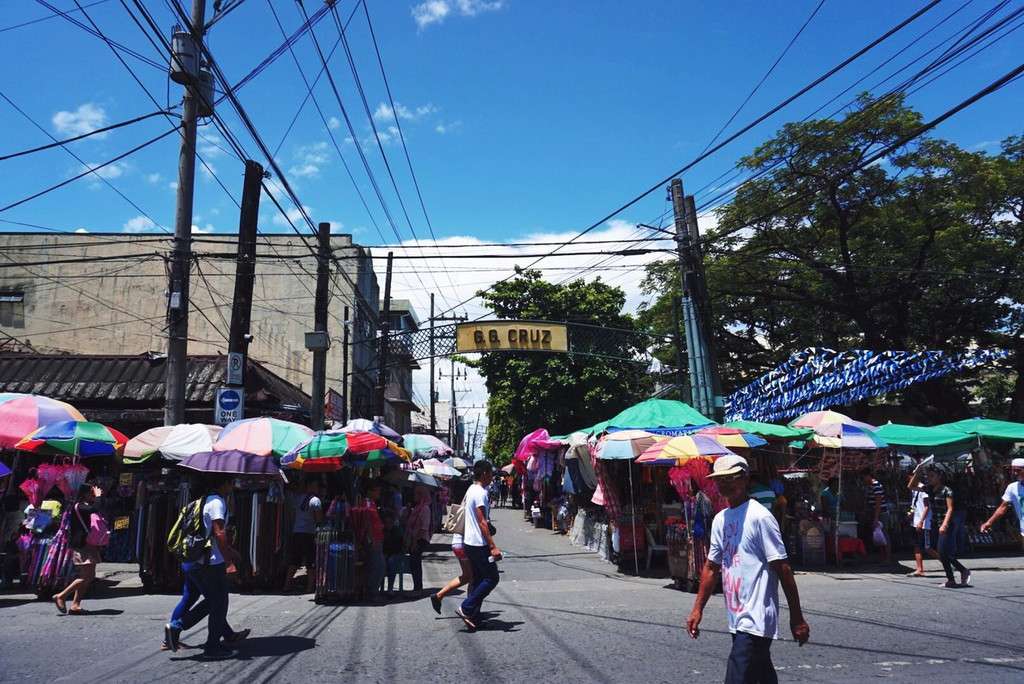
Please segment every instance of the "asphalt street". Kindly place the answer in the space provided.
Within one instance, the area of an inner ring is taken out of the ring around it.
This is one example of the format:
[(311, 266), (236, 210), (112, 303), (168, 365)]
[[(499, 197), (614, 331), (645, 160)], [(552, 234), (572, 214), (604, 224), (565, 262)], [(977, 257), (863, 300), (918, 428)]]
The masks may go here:
[[(100, 580), (84, 604), (87, 615), (62, 616), (53, 606), (15, 588), (0, 592), (0, 680), (14, 682), (266, 681), (421, 682), (476, 681), (497, 682), (637, 682), (721, 681), (730, 644), (721, 596), (713, 596), (706, 609), (700, 639), (691, 640), (683, 628), (695, 596), (675, 589), (663, 566), (640, 578), (624, 573), (589, 550), (572, 546), (564, 536), (528, 525), (519, 510), (497, 509), (493, 513), (502, 552), (501, 581), (483, 607), (490, 617), (488, 629), (470, 633), (454, 612), (461, 595), (447, 599), (438, 617), (427, 600), (352, 605), (317, 605), (305, 594), (233, 593), (228, 617), (235, 629), (252, 628), (237, 660), (205, 663), (194, 648), (173, 654), (159, 650), (163, 626), (178, 597), (143, 592), (133, 565), (100, 566)], [(811, 633), (810, 643), (799, 648), (786, 631), (772, 650), (781, 681), (838, 682), (923, 679), (936, 682), (1018, 682), (1024, 680), (1024, 558), (1015, 553), (1003, 556), (965, 556), (964, 562), (973, 572), (973, 587), (942, 590), (938, 561), (926, 560), (927, 578), (907, 578), (910, 562), (889, 568), (868, 565), (798, 572), (797, 580)], [(436, 589), (458, 571), (444, 535), (437, 535), (424, 561), (425, 584)], [(202, 644), (204, 627), (182, 635), (186, 643)]]

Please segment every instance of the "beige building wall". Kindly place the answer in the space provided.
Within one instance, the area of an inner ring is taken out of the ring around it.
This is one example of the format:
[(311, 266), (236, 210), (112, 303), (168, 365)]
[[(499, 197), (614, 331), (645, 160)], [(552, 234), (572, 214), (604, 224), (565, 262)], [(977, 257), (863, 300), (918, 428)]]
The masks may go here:
[[(48, 353), (120, 354), (166, 353), (167, 261), (172, 245), (171, 235), (0, 233), (0, 350)], [(258, 238), (256, 276), (251, 317), (249, 356), (308, 393), (311, 385), (312, 353), (304, 348), (304, 333), (313, 330), (316, 277), (316, 238), (304, 241), (296, 235), (262, 235)], [(379, 289), (369, 253), (345, 235), (333, 235), (328, 333), (332, 339), (327, 359), (327, 387), (344, 392), (344, 307), (349, 307), (348, 369), (356, 395), (372, 390), (376, 380), (368, 370), (375, 365), (373, 338), (377, 331)], [(238, 244), (234, 236), (194, 235), (192, 270), (190, 275), (189, 354), (227, 354)]]

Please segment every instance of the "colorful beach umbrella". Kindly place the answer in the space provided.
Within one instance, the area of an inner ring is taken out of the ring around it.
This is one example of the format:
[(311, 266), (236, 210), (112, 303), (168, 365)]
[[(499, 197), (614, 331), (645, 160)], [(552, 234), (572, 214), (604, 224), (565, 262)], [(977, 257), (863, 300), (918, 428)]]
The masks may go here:
[(418, 470), (435, 477), (446, 478), (458, 477), (461, 473), (453, 467), (447, 465), (443, 462), (437, 459), (428, 459), (420, 463)]
[(389, 462), (409, 461), (409, 455), (406, 450), (384, 437), (368, 431), (358, 431), (329, 430), (316, 433), (298, 444), (282, 457), (281, 466), (311, 472), (329, 472), (337, 470), (347, 464), (360, 468), (381, 466)]
[(695, 458), (701, 458), (711, 461), (721, 456), (735, 453), (709, 437), (700, 435), (689, 435), (674, 437), (656, 442), (637, 458), (635, 462), (650, 465), (680, 466)]
[(87, 457), (120, 454), (128, 440), (126, 436), (114, 429), (96, 422), (69, 420), (44, 426), (34, 431), (16, 444), (15, 448), (42, 455), (46, 455)]
[(206, 473), (218, 473), (248, 475), (281, 475), (280, 468), (274, 460), (265, 456), (236, 450), (222, 450), (218, 451), (205, 451), (193, 453), (178, 464), (182, 467)]
[(86, 419), (78, 410), (69, 404), (40, 395), (16, 393), (0, 393), (0, 447), (13, 447), (27, 435), (41, 427), (64, 421), (85, 421)]
[(402, 447), (412, 453), (414, 458), (419, 457), (425, 458), (433, 456), (444, 457), (453, 453), (453, 449), (438, 438), (432, 435), (416, 433), (408, 433), (403, 436)]
[(654, 434), (639, 429), (628, 429), (609, 433), (603, 437), (603, 445), (599, 444), (596, 454), (597, 458), (609, 460), (633, 460), (662, 438)]
[(346, 432), (355, 431), (362, 431), (371, 432), (381, 436), (400, 445), (403, 443), (403, 436), (392, 428), (378, 421), (373, 421), (361, 418), (351, 420), (339, 429)]
[(874, 431), (876, 427), (853, 419), (842, 413), (830, 410), (808, 412), (789, 422), (789, 427), (802, 428), (815, 428), (820, 425), (837, 424), (842, 424), (853, 425), (867, 430)]
[(313, 430), (301, 424), (267, 417), (259, 417), (234, 421), (225, 426), (214, 443), (213, 450), (217, 451), (230, 450), (237, 450), (260, 455), (281, 458), (297, 445), (315, 434)]
[(203, 424), (181, 424), (172, 426), (161, 426), (149, 429), (130, 439), (124, 449), (122, 461), (127, 464), (140, 464), (155, 456), (161, 456), (168, 459), (179, 461), (197, 452), (212, 451), (214, 442), (224, 428), (220, 426)]
[(469, 461), (460, 457), (450, 457), (443, 461), (444, 464), (458, 470), (467, 470), (471, 469), (473, 464)]
[(856, 450), (870, 450), (888, 447), (887, 443), (875, 434), (873, 430), (865, 429), (856, 425), (837, 423), (816, 426), (814, 441), (824, 447), (837, 449)]
[(731, 427), (719, 426), (714, 426), (699, 430), (694, 434), (710, 437), (722, 445), (728, 448), (745, 448), (758, 447), (766, 445), (768, 441), (761, 437), (741, 429)]

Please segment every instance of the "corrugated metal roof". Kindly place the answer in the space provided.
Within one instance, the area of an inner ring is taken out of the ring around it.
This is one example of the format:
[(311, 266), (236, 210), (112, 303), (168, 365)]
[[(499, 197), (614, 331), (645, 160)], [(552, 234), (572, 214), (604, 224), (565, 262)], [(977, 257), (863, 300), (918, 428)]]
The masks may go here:
[[(149, 407), (163, 407), (165, 392), (166, 356), (157, 354), (131, 355), (45, 355), (10, 353), (0, 353), (0, 392), (15, 392), (39, 394), (78, 405)], [(309, 407), (310, 397), (254, 360), (248, 359), (245, 380), (246, 401), (271, 406), (281, 404)], [(186, 405), (212, 405), (218, 389), (226, 384), (226, 356), (190, 356), (186, 368)]]

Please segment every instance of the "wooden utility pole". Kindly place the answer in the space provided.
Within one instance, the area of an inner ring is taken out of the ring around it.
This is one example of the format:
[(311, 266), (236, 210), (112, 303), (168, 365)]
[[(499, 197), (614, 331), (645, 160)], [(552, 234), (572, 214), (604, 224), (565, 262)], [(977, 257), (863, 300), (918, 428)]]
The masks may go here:
[(331, 254), (330, 241), (330, 223), (323, 222), (318, 225), (317, 283), (315, 292), (314, 313), (314, 334), (317, 338), (316, 346), (312, 347), (313, 353), (310, 418), (310, 426), (315, 430), (322, 430), (324, 426), (325, 410), (327, 352), (329, 348), (328, 321), (329, 286), (329, 266)]
[(251, 310), (255, 276), (258, 215), (263, 167), (255, 161), (247, 159), (241, 203), (236, 271), (229, 337), (229, 353), (246, 354), (251, 337), (250, 332)]
[[(188, 351), (189, 280), (191, 257), (191, 234), (195, 169), (195, 152), (199, 99), (198, 59), (196, 61), (197, 71), (191, 81), (185, 84), (181, 121), (181, 137), (179, 153), (177, 196), (167, 318), (168, 337), (167, 362), (165, 381), (165, 404), (164, 425), (175, 425), (185, 422), (185, 403)], [(195, 42), (195, 56), (201, 55), (205, 18), (205, 0), (194, 0), (190, 31)]]

